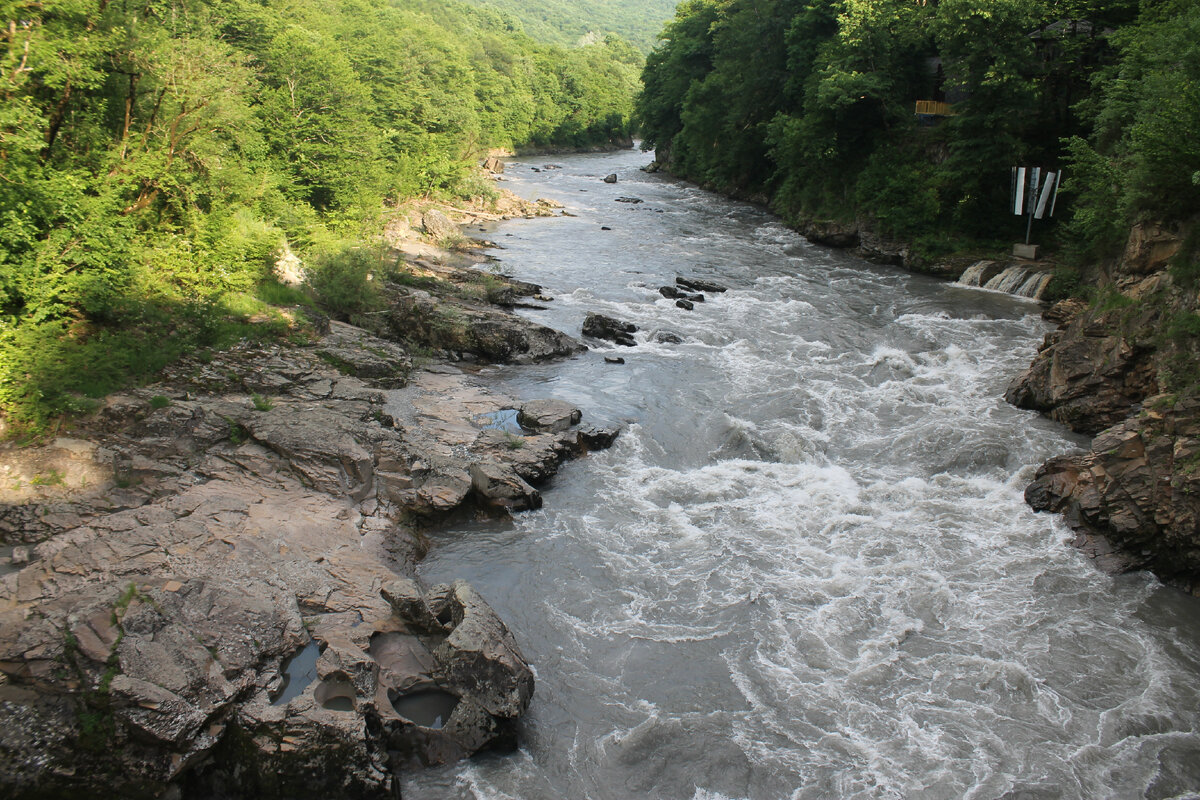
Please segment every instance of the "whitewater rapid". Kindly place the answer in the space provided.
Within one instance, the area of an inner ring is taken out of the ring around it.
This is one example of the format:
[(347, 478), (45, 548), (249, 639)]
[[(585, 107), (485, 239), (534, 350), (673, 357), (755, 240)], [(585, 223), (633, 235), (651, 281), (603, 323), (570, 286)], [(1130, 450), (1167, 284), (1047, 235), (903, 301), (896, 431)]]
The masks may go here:
[[(957, 798), (1042, 800), (1200, 797), (1200, 603), (1143, 575), (1105, 576), (1064, 543), (1070, 534), (1055, 516), (1033, 514), (1021, 492), (1040, 462), (1083, 443), (1053, 423), (1002, 402), (1005, 383), (1028, 363), (1047, 328), (1035, 303), (914, 276), (808, 243), (761, 211), (640, 170), (648, 155), (626, 153), (545, 158), (510, 164), (505, 187), (562, 202), (574, 217), (505, 222), (478, 233), (500, 244), (498, 269), (542, 286), (557, 299), (527, 316), (575, 335), (589, 310), (638, 324), (634, 348), (592, 342), (593, 351), (563, 363), (488, 369), (491, 378), (519, 397), (557, 396), (581, 407), (587, 420), (624, 426), (615, 448), (569, 465), (544, 492), (545, 508), (505, 524), (478, 522), (434, 533), (422, 580), (469, 579), (504, 617), (536, 671), (537, 687), (518, 751), (407, 776), (405, 798), (796, 798)], [(728, 285), (688, 313), (657, 293), (680, 274)]]

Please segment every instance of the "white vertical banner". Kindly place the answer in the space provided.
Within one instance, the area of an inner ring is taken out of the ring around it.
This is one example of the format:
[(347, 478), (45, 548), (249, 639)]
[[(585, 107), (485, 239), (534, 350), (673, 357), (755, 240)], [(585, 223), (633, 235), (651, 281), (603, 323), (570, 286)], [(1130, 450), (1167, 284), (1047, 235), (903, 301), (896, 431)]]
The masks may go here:
[(1059, 170), (1055, 187), (1051, 202), (1049, 213), (1051, 217), (1053, 217), (1058, 194), (1062, 181), (1062, 170)]
[(1048, 172), (1046, 176), (1046, 180), (1044, 185), (1034, 212), (1034, 218), (1039, 220), (1043, 218), (1048, 204), (1056, 185), (1056, 173), (1052, 172)]
[(1014, 207), (1014, 214), (1018, 216), (1022, 215), (1024, 211), (1024, 202), (1026, 187), (1026, 167), (1018, 167), (1016, 171), (1016, 177)]
[(1040, 167), (1032, 167), (1030, 175), (1028, 196), (1026, 200), (1026, 212), (1032, 213), (1037, 200), (1042, 171)]

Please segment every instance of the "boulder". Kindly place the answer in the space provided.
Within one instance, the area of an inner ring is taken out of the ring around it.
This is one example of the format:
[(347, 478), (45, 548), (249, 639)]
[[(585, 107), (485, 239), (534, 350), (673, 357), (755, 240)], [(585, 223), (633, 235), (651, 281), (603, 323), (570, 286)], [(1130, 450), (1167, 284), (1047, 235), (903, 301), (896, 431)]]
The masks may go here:
[(470, 467), (473, 491), (493, 505), (515, 511), (536, 510), (542, 506), (541, 494), (523, 479), (510, 467), (490, 461), (474, 462)]
[(811, 242), (837, 248), (849, 248), (856, 247), (859, 243), (859, 233), (857, 225), (844, 223), (833, 220), (812, 220), (803, 225), (801, 233)]
[(489, 157), (484, 161), (482, 165), (484, 169), (494, 174), (503, 174), (505, 166), (503, 161), (495, 157)]
[(529, 401), (520, 407), (517, 417), (518, 424), (525, 429), (536, 431), (562, 432), (579, 423), (583, 413), (577, 408), (563, 401), (551, 399)]
[(436, 209), (430, 209), (422, 214), (422, 226), (426, 234), (438, 241), (454, 238), (461, 235), (460, 228), (443, 213)]
[(636, 346), (636, 341), (631, 334), (635, 333), (638, 329), (634, 324), (620, 321), (607, 316), (595, 313), (588, 313), (583, 324), (582, 331), (583, 335), (595, 338), (609, 340), (623, 346)]
[(694, 309), (694, 305), (691, 301), (680, 299), (675, 302), (676, 307), (686, 310), (690, 311)]
[(615, 201), (618, 202), (630, 204), (640, 204), (644, 202), (642, 199), (634, 197), (623, 196), (615, 198)]
[(611, 173), (604, 178), (603, 181), (609, 184), (614, 184), (618, 182), (618, 177), (616, 173)]

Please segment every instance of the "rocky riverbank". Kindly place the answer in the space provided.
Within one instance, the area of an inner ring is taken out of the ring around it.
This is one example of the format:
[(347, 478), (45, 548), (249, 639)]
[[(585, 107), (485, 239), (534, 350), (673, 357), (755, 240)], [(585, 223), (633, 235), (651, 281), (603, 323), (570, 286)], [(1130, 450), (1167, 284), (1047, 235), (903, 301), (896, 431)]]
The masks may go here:
[(1197, 351), (1198, 296), (1181, 249), (1183, 234), (1141, 225), (1133, 231), (1124, 255), (1102, 279), (1105, 288), (1095, 302), (1065, 301), (1046, 312), (1060, 326), (1047, 337), (1030, 368), (1014, 380), (1005, 397), (1017, 406), (1040, 410), (1074, 430), (1095, 436), (1087, 453), (1058, 457), (1042, 465), (1025, 496), (1034, 509), (1061, 512), (1078, 535), (1075, 543), (1110, 572), (1147, 568), (1164, 580), (1193, 593), (1200, 593), (1200, 400), (1196, 392), (1200, 355)]
[(561, 358), (587, 349), (569, 336), (525, 321), (509, 310), (538, 296), (541, 289), (480, 270), (429, 243), (437, 217), (431, 215), (424, 240), (406, 228), (390, 232), (403, 265), (386, 291), (387, 311), (359, 320), (371, 330), (339, 322), (316, 326), (302, 342), (247, 343), (226, 352), (187, 358), (168, 369), (156, 383), (108, 398), (102, 410), (71, 433), (37, 446), (0, 450), (0, 536), (5, 544), (0, 589), (0, 786), (11, 796), (239, 797), (397, 797), (396, 772), (513, 744), (517, 720), (530, 703), (534, 678), (513, 637), (479, 594), (464, 582), (423, 588), (412, 569), (427, 548), (424, 530), (461, 515), (508, 513), (541, 505), (537, 487), (569, 459), (612, 443), (616, 431), (582, 427), (580, 410), (552, 398), (523, 402), (495, 391), (473, 373), (473, 364)]

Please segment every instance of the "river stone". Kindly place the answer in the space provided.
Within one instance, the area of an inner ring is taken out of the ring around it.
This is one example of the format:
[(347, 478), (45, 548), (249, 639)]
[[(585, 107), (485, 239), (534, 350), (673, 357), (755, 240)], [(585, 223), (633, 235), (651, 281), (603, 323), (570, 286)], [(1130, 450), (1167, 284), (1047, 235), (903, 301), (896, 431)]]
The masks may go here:
[(618, 344), (631, 347), (636, 345), (636, 341), (631, 334), (638, 330), (634, 324), (620, 321), (607, 316), (595, 313), (588, 313), (583, 324), (582, 333), (586, 336), (602, 339), (610, 340)]
[(630, 204), (640, 204), (644, 202), (641, 198), (633, 197), (629, 197), (623, 196), (615, 199), (617, 203), (618, 202)]
[(680, 299), (675, 302), (676, 307), (686, 310), (690, 311), (694, 309), (694, 305), (691, 301)]
[(676, 276), (676, 284), (686, 289), (696, 292), (700, 292), (723, 293), (727, 291), (727, 287), (708, 281), (692, 278), (685, 278), (681, 276)]
[(489, 157), (482, 164), (483, 168), (494, 174), (503, 174), (505, 166), (503, 161), (495, 157)]
[(616, 173), (612, 173), (603, 178), (604, 182), (610, 184), (614, 184), (618, 182), (618, 177)]
[(529, 430), (540, 431), (561, 432), (579, 423), (583, 413), (577, 408), (561, 400), (549, 399), (541, 399), (527, 402), (520, 407), (516, 420), (520, 426)]
[(606, 449), (612, 446), (619, 434), (619, 428), (590, 425), (578, 430), (578, 443), (586, 451)]

